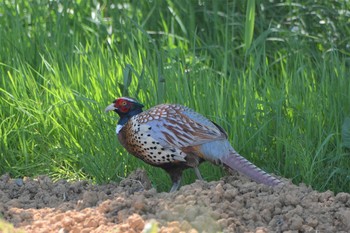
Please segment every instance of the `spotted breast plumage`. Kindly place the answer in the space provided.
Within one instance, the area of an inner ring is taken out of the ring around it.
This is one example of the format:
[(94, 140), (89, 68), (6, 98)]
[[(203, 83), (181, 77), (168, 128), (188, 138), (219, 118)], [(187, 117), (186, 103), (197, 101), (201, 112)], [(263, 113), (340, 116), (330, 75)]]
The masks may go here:
[(202, 115), (187, 107), (175, 104), (164, 104), (158, 105), (146, 111), (142, 111), (143, 105), (134, 99), (127, 97), (120, 97), (114, 101), (111, 105), (107, 106), (106, 111), (115, 111), (120, 117), (117, 125), (116, 132), (119, 140), (128, 152), (148, 163), (154, 166), (160, 167), (167, 171), (172, 180), (173, 185), (170, 191), (176, 191), (180, 185), (183, 170), (190, 168), (194, 168), (196, 174), (199, 179), (203, 179), (198, 169), (199, 164), (204, 161), (209, 161), (215, 164), (219, 164), (231, 169), (236, 170), (257, 182), (272, 186), (283, 184), (280, 180), (260, 169), (240, 155), (234, 150), (228, 141), (226, 132), (219, 126)]

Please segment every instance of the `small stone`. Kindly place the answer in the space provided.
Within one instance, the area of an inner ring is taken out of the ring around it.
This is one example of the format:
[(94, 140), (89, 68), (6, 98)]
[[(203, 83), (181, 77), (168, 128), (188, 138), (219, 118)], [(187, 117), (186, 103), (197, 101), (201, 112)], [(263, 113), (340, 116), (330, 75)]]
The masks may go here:
[(336, 218), (340, 220), (340, 221), (345, 227), (345, 228), (350, 230), (350, 210), (348, 209), (342, 209), (340, 210), (335, 214)]
[(145, 225), (145, 223), (141, 216), (137, 214), (134, 214), (130, 216), (127, 220), (127, 221), (131, 228), (138, 232), (142, 231)]
[(293, 230), (299, 230), (297, 231), (301, 230), (301, 229), (303, 225), (303, 220), (300, 216), (296, 215), (294, 215), (290, 220), (290, 229)]
[(350, 194), (348, 193), (341, 192), (337, 194), (335, 198), (336, 201), (342, 203), (348, 203), (346, 202), (350, 201)]
[(23, 183), (23, 179), (17, 178), (19, 179), (15, 179), (15, 183), (19, 186), (23, 186), (24, 182)]
[(268, 233), (269, 231), (267, 228), (263, 227), (258, 227), (255, 232), (256, 233)]

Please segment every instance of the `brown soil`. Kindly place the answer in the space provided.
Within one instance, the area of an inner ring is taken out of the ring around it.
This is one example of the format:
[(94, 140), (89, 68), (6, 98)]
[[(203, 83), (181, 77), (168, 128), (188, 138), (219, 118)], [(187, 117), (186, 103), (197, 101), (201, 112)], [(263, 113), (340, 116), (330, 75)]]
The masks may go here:
[(48, 177), (44, 176), (33, 179), (12, 179), (7, 175), (0, 176), (0, 217), (13, 224), (17, 233), (21, 229), (27, 232), (130, 232), (151, 232), (151, 226), (158, 228), (158, 232), (169, 232), (173, 233), (186, 232), (194, 233), (199, 232), (254, 232), (258, 233), (275, 232), (350, 232), (350, 193), (340, 193), (335, 196), (331, 191), (319, 193), (303, 185), (298, 186), (288, 183), (281, 188), (272, 188), (254, 183), (241, 176), (229, 176), (214, 182), (197, 181), (190, 185), (184, 186), (176, 193), (158, 193), (152, 188), (145, 172), (141, 170), (137, 170), (119, 184), (93, 185), (86, 181), (81, 181), (72, 183), (62, 180), (54, 183)]

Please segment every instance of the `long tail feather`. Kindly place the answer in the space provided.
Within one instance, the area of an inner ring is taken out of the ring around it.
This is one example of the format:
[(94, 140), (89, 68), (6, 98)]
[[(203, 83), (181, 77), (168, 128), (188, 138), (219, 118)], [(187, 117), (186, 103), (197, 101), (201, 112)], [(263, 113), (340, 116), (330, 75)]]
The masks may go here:
[(202, 157), (206, 160), (210, 161), (215, 164), (223, 165), (229, 169), (237, 171), (242, 174), (246, 176), (259, 183), (262, 183), (266, 185), (273, 186), (283, 184), (283, 182), (277, 178), (267, 173), (253, 164), (249, 161), (237, 153), (230, 144), (227, 140), (219, 140), (217, 141), (209, 142), (201, 145), (196, 148), (191, 149), (196, 149), (196, 153), (198, 153), (199, 157)]
[(258, 183), (261, 183), (269, 186), (273, 186), (282, 185), (283, 183), (282, 181), (259, 168), (243, 157), (236, 152), (234, 151), (228, 156), (224, 156), (224, 157), (220, 159), (224, 166), (237, 171), (242, 174), (247, 176), (253, 180)]

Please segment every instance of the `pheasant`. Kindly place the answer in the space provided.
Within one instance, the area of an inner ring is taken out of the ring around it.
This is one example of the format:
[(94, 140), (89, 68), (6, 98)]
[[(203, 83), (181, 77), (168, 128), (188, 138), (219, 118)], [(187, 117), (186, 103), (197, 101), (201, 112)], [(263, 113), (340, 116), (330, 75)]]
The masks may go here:
[(121, 97), (116, 99), (113, 103), (106, 107), (105, 112), (112, 111), (117, 113), (120, 118), (117, 124), (116, 131), (119, 140), (123, 147), (131, 154), (151, 165), (162, 168), (168, 173), (173, 183), (170, 192), (176, 191), (180, 186), (183, 170), (193, 167), (198, 179), (203, 179), (197, 166), (204, 161), (209, 161), (215, 164), (222, 165), (228, 169), (235, 170), (247, 176), (256, 182), (271, 186), (282, 184), (282, 181), (262, 170), (237, 153), (227, 140), (228, 136), (224, 129), (219, 126), (202, 115), (187, 107), (176, 104), (161, 104), (144, 111), (141, 109), (145, 106), (132, 98), (126, 97)]

